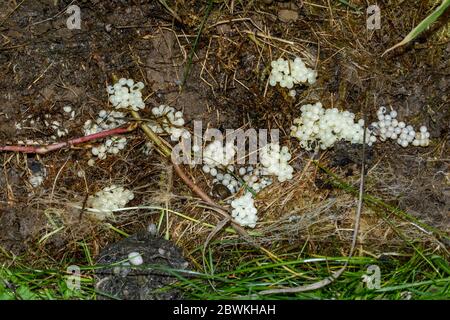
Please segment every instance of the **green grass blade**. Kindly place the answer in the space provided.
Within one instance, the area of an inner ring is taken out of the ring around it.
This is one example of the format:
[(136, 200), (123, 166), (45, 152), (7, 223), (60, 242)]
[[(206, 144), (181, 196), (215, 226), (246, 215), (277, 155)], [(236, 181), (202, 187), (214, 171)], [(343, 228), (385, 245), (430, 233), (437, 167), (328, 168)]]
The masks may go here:
[(426, 29), (441, 16), (450, 5), (450, 0), (443, 0), (442, 4), (432, 13), (428, 16), (421, 22), (400, 42), (385, 51), (382, 56), (391, 51), (399, 47), (404, 45), (413, 40), (421, 33)]
[(181, 87), (184, 87), (185, 84), (189, 75), (192, 64), (193, 57), (197, 49), (198, 43), (206, 22), (211, 12), (213, 5), (213, 0), (209, 0), (207, 9), (200, 26), (196, 37), (193, 45), (191, 49), (189, 54), (187, 64), (184, 73), (182, 81)]

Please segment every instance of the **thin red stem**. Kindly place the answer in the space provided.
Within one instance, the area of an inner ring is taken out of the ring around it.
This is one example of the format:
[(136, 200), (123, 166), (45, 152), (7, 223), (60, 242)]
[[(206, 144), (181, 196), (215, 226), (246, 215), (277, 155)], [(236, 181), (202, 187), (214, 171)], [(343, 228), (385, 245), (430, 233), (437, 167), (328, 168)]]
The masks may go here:
[(27, 153), (43, 154), (69, 146), (69, 147), (91, 141), (103, 138), (110, 136), (121, 134), (129, 132), (136, 128), (135, 124), (127, 127), (121, 127), (108, 130), (85, 136), (72, 139), (64, 142), (60, 142), (49, 145), (43, 146), (17, 146), (19, 145), (11, 146), (0, 146), (0, 151), (7, 151)]

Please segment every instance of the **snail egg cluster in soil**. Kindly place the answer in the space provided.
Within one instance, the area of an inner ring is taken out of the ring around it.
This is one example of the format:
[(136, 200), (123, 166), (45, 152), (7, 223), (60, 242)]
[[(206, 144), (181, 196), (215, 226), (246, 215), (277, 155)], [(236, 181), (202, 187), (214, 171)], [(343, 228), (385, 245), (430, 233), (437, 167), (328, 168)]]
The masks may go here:
[(236, 147), (231, 143), (226, 143), (224, 146), (221, 141), (217, 140), (206, 146), (203, 152), (203, 163), (205, 163), (203, 168), (205, 172), (208, 172), (208, 169), (213, 169), (219, 166), (226, 166), (232, 162), (233, 162), (236, 152)]
[(301, 58), (297, 57), (293, 60), (287, 60), (280, 58), (271, 62), (272, 69), (269, 78), (269, 83), (271, 86), (275, 86), (278, 84), (283, 88), (290, 89), (289, 95), (293, 97), (297, 94), (293, 89), (294, 85), (309, 82), (307, 83), (312, 84), (316, 83), (317, 71), (314, 70), (307, 67)]
[(407, 125), (405, 122), (397, 120), (397, 111), (393, 110), (388, 113), (385, 107), (381, 107), (377, 112), (378, 122), (373, 122), (371, 125), (372, 133), (378, 135), (380, 140), (384, 141), (389, 138), (396, 141), (396, 142), (403, 147), (407, 147), (410, 143), (414, 146), (420, 146), (425, 147), (429, 145), (429, 140), (430, 134), (426, 126), (421, 126), (417, 132), (414, 129), (411, 125)]
[[(157, 133), (170, 133), (172, 141), (178, 141), (181, 137), (188, 138), (190, 133), (182, 127), (185, 123), (182, 111), (177, 111), (172, 107), (165, 105), (161, 105), (152, 109), (152, 113), (157, 120), (146, 123), (150, 128)], [(110, 101), (116, 109), (127, 108), (133, 110), (143, 109), (146, 106), (142, 100), (141, 90), (145, 87), (142, 82), (135, 83), (134, 80), (122, 78), (116, 84), (107, 87), (107, 91), (110, 95)], [(101, 110), (95, 120), (87, 120), (83, 127), (85, 135), (93, 134), (119, 127), (126, 123), (125, 113), (118, 111), (111, 111)], [(92, 155), (101, 160), (105, 160), (108, 154), (117, 154), (127, 146), (127, 138), (114, 136), (108, 138), (101, 144), (94, 146), (91, 150)], [(149, 154), (150, 145), (146, 145), (146, 150), (144, 147), (144, 153)], [(94, 158), (87, 163), (92, 167), (95, 163)]]
[[(328, 109), (323, 109), (321, 102), (314, 104), (308, 104), (301, 107), (301, 117), (294, 119), (294, 124), (291, 128), (291, 135), (297, 138), (300, 142), (300, 146), (307, 150), (311, 150), (317, 145), (324, 150), (332, 147), (337, 142), (342, 140), (357, 144), (362, 144), (364, 137), (364, 120), (362, 119), (355, 121), (355, 115), (348, 111), (340, 111), (336, 108)], [(385, 141), (388, 137), (394, 140), (403, 147), (407, 147), (411, 143), (415, 146), (428, 146), (430, 134), (425, 126), (421, 126), (418, 132), (414, 131), (413, 127), (397, 120), (397, 113), (394, 109), (387, 115), (385, 107), (381, 107), (377, 113), (379, 121), (371, 124), (365, 131), (365, 142), (370, 146), (378, 140)]]
[[(230, 202), (232, 209), (232, 216), (239, 225), (252, 228), (256, 226), (257, 214), (253, 196), (273, 183), (276, 178), (279, 183), (293, 179), (294, 169), (289, 163), (291, 155), (287, 146), (281, 146), (277, 143), (269, 143), (258, 150), (260, 162), (250, 165), (239, 165), (234, 163), (237, 152), (236, 144), (216, 140), (206, 145), (203, 151), (202, 161), (202, 170), (213, 178), (212, 182), (223, 186), (231, 195), (236, 194), (242, 189), (246, 189), (242, 196), (236, 197)], [(340, 111), (336, 108), (326, 109), (318, 102), (304, 105), (300, 108), (301, 116), (294, 120), (290, 135), (300, 140), (301, 148), (311, 150), (317, 147), (324, 150), (332, 147), (336, 142), (344, 140), (356, 144), (366, 143), (370, 146), (378, 140), (383, 141), (389, 138), (394, 140), (404, 148), (410, 144), (416, 146), (428, 146), (430, 135), (426, 127), (422, 126), (417, 132), (409, 125), (397, 120), (397, 113), (394, 109), (388, 113), (383, 106), (377, 112), (378, 121), (371, 124), (368, 128), (364, 128), (364, 119), (356, 120), (354, 112)], [(272, 69), (269, 79), (270, 85), (274, 86), (278, 84), (291, 90), (294, 85), (307, 82), (312, 85), (316, 80), (317, 72), (307, 67), (299, 57), (292, 60), (279, 59), (271, 62)], [(190, 139), (190, 133), (184, 128), (185, 122), (182, 112), (166, 105), (161, 105), (150, 110), (155, 118), (146, 124), (157, 134), (168, 133), (172, 141), (178, 141), (183, 138)], [(131, 79), (122, 78), (107, 90), (110, 95), (110, 101), (116, 109), (127, 108), (136, 111), (145, 107), (141, 92), (144, 86), (141, 82), (136, 83)], [(115, 209), (122, 208), (134, 197), (132, 192), (121, 187), (111, 186), (98, 192), (88, 200), (88, 205), (97, 210), (100, 219), (110, 216)], [(102, 110), (95, 121), (88, 120), (83, 127), (86, 135), (118, 127), (126, 122), (124, 113), (116, 111), (109, 112)], [(116, 154), (126, 146), (126, 137), (110, 137), (102, 144), (91, 149), (92, 154), (103, 160), (107, 153)], [(193, 146), (193, 152), (200, 151), (198, 146)], [(295, 91), (288, 94), (295, 96)]]
[[(107, 112), (106, 110), (101, 110), (98, 115), (95, 121), (89, 120), (86, 121), (83, 127), (85, 135), (89, 135), (116, 128), (122, 125), (126, 122), (125, 119), (125, 113), (120, 112), (116, 111)], [(114, 136), (107, 138), (105, 142), (92, 148), (91, 151), (92, 155), (98, 157), (98, 159), (102, 160), (106, 159), (107, 153), (114, 154), (118, 154), (120, 150), (124, 149), (127, 143), (127, 139), (124, 137)]]
[[(16, 130), (22, 130), (28, 128), (35, 128), (38, 124), (42, 124), (53, 132), (49, 140), (56, 141), (60, 138), (65, 136), (69, 133), (68, 129), (64, 127), (64, 122), (68, 120), (73, 120), (75, 117), (75, 113), (70, 106), (64, 106), (62, 111), (65, 113), (60, 113), (61, 117), (58, 118), (61, 120), (53, 120), (51, 114), (44, 114), (44, 116), (38, 116), (34, 118), (33, 115), (29, 115), (24, 119), (18, 122), (15, 122), (15, 126)], [(18, 144), (38, 145), (47, 143), (41, 140), (36, 141), (32, 140), (27, 140), (26, 142), (18, 141)]]
[[(227, 143), (224, 147), (220, 141), (215, 141), (206, 146), (203, 156), (203, 171), (214, 177), (213, 183), (221, 183), (233, 194), (238, 192), (242, 188), (250, 189), (256, 193), (271, 185), (275, 176), (279, 182), (284, 182), (293, 178), (293, 167), (287, 162), (292, 158), (286, 145), (281, 148), (279, 144), (271, 143), (266, 145), (259, 150), (260, 156), (260, 162), (253, 167), (252, 165), (238, 167), (232, 164), (236, 152), (236, 148), (233, 144)], [(232, 216), (236, 222), (243, 226), (253, 228), (256, 226), (257, 216), (257, 212), (251, 192), (246, 191), (243, 196), (235, 198), (231, 203), (232, 211)]]
[(160, 134), (164, 132), (170, 134), (171, 141), (178, 141), (181, 137), (185, 138), (189, 138), (190, 134), (187, 130), (182, 127), (185, 123), (182, 111), (177, 111), (172, 107), (165, 105), (161, 105), (158, 107), (154, 107), (152, 110), (152, 114), (156, 117), (156, 121), (151, 121), (146, 124), (156, 133)]
[(105, 218), (112, 217), (114, 210), (124, 208), (126, 204), (134, 198), (133, 192), (122, 187), (114, 185), (112, 185), (99, 191), (94, 195), (89, 197), (87, 201), (87, 206), (95, 210), (91, 212), (96, 218), (100, 220), (104, 220)]
[[(230, 156), (235, 154), (235, 146), (228, 144), (223, 148), (218, 140), (211, 143), (205, 148), (204, 159), (203, 171), (214, 177), (213, 183), (220, 183), (227, 187), (230, 193), (237, 193), (242, 187), (250, 188), (257, 193), (273, 183), (272, 177), (276, 177), (280, 183), (293, 178), (293, 167), (287, 162), (292, 158), (286, 145), (281, 148), (279, 144), (271, 143), (264, 146), (260, 151), (260, 163), (256, 165), (256, 169), (251, 166), (242, 166), (238, 168), (229, 163), (234, 159)], [(232, 216), (241, 226), (253, 228), (256, 226), (257, 218), (257, 212), (251, 192), (246, 191), (243, 196), (235, 198), (231, 203), (232, 211)], [(210, 157), (215, 154), (214, 162)]]
[(137, 111), (145, 108), (145, 104), (142, 98), (142, 89), (144, 88), (144, 84), (140, 82), (135, 83), (133, 79), (128, 79), (122, 78), (112, 86), (108, 86), (107, 89), (108, 94), (110, 95), (109, 100), (112, 104), (114, 108), (119, 109), (130, 109), (134, 111)]
[(202, 168), (204, 172), (209, 174), (214, 178), (213, 183), (220, 183), (227, 187), (231, 193), (235, 193), (244, 186), (252, 188), (256, 193), (273, 183), (272, 177), (276, 177), (280, 183), (293, 178), (293, 169), (287, 162), (292, 158), (286, 146), (280, 147), (280, 144), (271, 143), (266, 145), (259, 150), (261, 162), (257, 164), (255, 168), (251, 165), (238, 168), (232, 165), (236, 152), (236, 148), (233, 144), (228, 143), (223, 146), (221, 142), (216, 140), (205, 147), (203, 155), (203, 163), (205, 163)]
[(244, 196), (237, 198), (231, 202), (232, 210), (232, 216), (236, 222), (243, 226), (253, 228), (256, 226), (257, 218), (257, 210), (254, 204), (254, 200), (251, 193), (247, 192)]
[[(301, 107), (301, 117), (295, 119), (294, 124), (291, 128), (291, 135), (300, 140), (300, 146), (307, 150), (312, 150), (314, 145), (318, 144), (322, 150), (327, 149), (333, 146), (335, 142), (342, 140), (357, 144), (363, 143), (364, 123), (362, 119), (355, 123), (355, 115), (348, 111), (340, 111), (336, 108), (328, 109), (323, 109), (321, 102), (313, 104), (306, 104)], [(366, 143), (371, 145), (377, 139), (370, 136), (370, 131), (366, 130)]]

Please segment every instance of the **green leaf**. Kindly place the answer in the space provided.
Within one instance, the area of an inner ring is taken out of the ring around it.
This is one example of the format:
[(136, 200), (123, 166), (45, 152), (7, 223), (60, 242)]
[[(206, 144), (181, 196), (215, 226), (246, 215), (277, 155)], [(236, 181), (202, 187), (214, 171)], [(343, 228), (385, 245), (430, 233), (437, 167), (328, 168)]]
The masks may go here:
[(385, 51), (382, 56), (391, 51), (399, 47), (404, 45), (413, 40), (421, 33), (426, 29), (441, 16), (450, 5), (450, 0), (443, 0), (441, 5), (435, 9), (435, 11), (428, 16), (421, 22), (400, 42)]

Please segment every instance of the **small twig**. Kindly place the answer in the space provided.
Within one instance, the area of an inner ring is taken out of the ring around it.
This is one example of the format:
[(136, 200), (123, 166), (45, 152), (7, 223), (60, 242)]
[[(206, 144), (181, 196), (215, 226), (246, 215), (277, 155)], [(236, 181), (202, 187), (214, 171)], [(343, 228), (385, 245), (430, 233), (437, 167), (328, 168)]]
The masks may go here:
[(116, 128), (85, 136), (73, 139), (63, 142), (59, 142), (54, 144), (43, 146), (20, 146), (16, 145), (12, 146), (0, 146), (0, 151), (7, 151), (27, 153), (41, 154), (45, 154), (49, 152), (54, 151), (66, 147), (70, 147), (87, 142), (115, 135), (131, 132), (137, 127), (134, 123), (126, 127), (122, 127)]
[(25, 1), (26, 0), (22, 0), (17, 6), (16, 4), (16, 7), (6, 15), (4, 19), (0, 22), (0, 26), (3, 26), (4, 22), (21, 6)]
[(253, 35), (257, 37), (260, 37), (268, 39), (277, 41), (291, 45), (292, 45), (296, 44), (292, 41), (289, 41), (284, 39), (268, 35), (258, 31), (256, 31), (245, 30), (242, 32)]
[(65, 162), (58, 171), (54, 180), (50, 196), (50, 200), (48, 201), (52, 201), (53, 199), (54, 193), (56, 186), (57, 181), (64, 168), (68, 162), (70, 158), (70, 155)]
[(229, 218), (225, 218), (220, 222), (218, 223), (216, 227), (212, 230), (205, 241), (204, 245), (203, 246), (203, 251), (205, 252), (210, 242), (218, 233), (221, 230), (227, 225), (230, 223), (230, 219)]
[(131, 114), (133, 117), (138, 123), (140, 127), (151, 141), (157, 146), (156, 150), (162, 155), (168, 158), (172, 155), (171, 147), (166, 144), (159, 136), (144, 123), (142, 123), (142, 119), (139, 114), (135, 111), (131, 111)]
[(50, 63), (44, 71), (29, 85), (27, 89), (29, 90), (32, 86), (38, 82), (47, 72), (53, 64), (53, 63), (54, 62)]
[(215, 27), (219, 25), (231, 23), (237, 22), (241, 22), (250, 21), (251, 24), (260, 31), (263, 32), (263, 30), (250, 18), (234, 18), (236, 19), (232, 19), (224, 20), (220, 21), (209, 26), (208, 25), (208, 29)]

